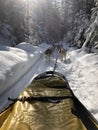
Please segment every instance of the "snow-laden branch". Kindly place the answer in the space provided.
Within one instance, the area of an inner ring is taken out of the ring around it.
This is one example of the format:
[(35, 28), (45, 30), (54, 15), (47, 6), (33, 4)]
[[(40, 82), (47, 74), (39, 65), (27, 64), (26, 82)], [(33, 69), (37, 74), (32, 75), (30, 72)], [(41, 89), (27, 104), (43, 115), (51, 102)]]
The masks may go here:
[(93, 33), (98, 25), (98, 13), (97, 11), (97, 15), (94, 22), (92, 23), (86, 32), (86, 39), (83, 45), (82, 44), (82, 49), (84, 49), (88, 46), (87, 45), (90, 41)]

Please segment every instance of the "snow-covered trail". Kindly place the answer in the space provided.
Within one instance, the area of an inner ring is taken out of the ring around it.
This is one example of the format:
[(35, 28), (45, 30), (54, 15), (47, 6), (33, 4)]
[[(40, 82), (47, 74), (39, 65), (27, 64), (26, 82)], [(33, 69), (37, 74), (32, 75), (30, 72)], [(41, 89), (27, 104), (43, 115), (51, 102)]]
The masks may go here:
[(34, 72), (33, 70), (34, 76), (32, 77), (34, 77), (41, 73), (46, 71), (53, 70), (54, 63), (54, 59), (50, 60), (52, 61), (50, 62), (46, 60), (44, 55), (40, 58), (42, 59), (39, 59), (33, 68)]
[(74, 51), (70, 51), (69, 54), (70, 64), (68, 64), (67, 59), (66, 64), (66, 66), (65, 66), (67, 70), (64, 75), (65, 75), (69, 83), (69, 84), (72, 89), (74, 93), (79, 99), (86, 107), (96, 118), (98, 121), (98, 101), (97, 103), (98, 97), (98, 79), (96, 79), (98, 75), (98, 63), (97, 59), (98, 61), (98, 56), (93, 54), (86, 54), (81, 50), (72, 50)]

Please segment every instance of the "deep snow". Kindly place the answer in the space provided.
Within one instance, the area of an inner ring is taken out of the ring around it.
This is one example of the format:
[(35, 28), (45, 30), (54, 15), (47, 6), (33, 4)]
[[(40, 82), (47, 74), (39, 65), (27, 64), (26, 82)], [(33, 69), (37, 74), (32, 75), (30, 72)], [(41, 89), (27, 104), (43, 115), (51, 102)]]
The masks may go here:
[[(48, 70), (53, 70), (54, 65), (55, 61), (56, 53), (54, 52), (50, 62), (45, 60), (44, 51), (50, 46), (45, 44), (41, 44), (39, 47), (30, 45), (29, 43), (21, 43), (14, 48), (6, 46), (0, 45), (0, 109), (5, 106), (8, 102), (7, 98), (10, 97), (17, 97), (22, 90), (29, 84), (35, 76), (39, 74)], [(64, 63), (59, 60), (61, 59), (58, 59), (58, 64), (56, 70), (57, 71), (65, 75), (69, 82), (70, 87), (72, 88), (75, 94), (79, 99), (95, 117), (98, 121), (98, 77), (97, 79), (98, 73), (98, 55), (92, 54), (87, 54), (80, 49), (76, 50), (72, 48), (67, 48), (68, 50), (66, 62)]]

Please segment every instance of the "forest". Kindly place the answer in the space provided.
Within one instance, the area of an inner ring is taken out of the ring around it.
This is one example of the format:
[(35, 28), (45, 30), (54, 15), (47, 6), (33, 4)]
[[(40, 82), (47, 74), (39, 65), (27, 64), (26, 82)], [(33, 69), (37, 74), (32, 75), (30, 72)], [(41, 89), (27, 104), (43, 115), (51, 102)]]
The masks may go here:
[(12, 0), (0, 0), (0, 38), (1, 44), (8, 42), (10, 46), (14, 46), (19, 43), (25, 41), (30, 43), (34, 45), (38, 45), (42, 43), (54, 44), (62, 41), (69, 44), (69, 46), (74, 46), (78, 48), (82, 48), (86, 50), (87, 52), (98, 53), (98, 33), (97, 35), (98, 29), (98, 0), (16, 0), (18, 1)]

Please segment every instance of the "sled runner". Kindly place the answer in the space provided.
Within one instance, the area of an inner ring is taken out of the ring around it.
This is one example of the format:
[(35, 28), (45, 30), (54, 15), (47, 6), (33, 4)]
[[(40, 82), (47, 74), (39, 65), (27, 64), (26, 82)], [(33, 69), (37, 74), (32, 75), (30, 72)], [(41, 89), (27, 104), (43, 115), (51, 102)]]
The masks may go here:
[(69, 86), (67, 79), (61, 74), (57, 72), (49, 71), (48, 71), (37, 76), (31, 83), (24, 91), (20, 93), (19, 97), (14, 99), (10, 98), (7, 99), (12, 102), (13, 102), (13, 104), (0, 114), (0, 130), (98, 130), (98, 123), (94, 117), (92, 115), (77, 98), (74, 94)]

